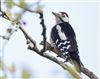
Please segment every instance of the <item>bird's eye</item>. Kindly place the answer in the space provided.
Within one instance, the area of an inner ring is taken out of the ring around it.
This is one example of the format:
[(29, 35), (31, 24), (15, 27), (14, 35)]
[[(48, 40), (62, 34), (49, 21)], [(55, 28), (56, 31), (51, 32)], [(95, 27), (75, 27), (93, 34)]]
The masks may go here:
[(61, 16), (64, 17), (65, 17), (65, 15)]
[(64, 14), (62, 14), (62, 17), (66, 17), (66, 15)]

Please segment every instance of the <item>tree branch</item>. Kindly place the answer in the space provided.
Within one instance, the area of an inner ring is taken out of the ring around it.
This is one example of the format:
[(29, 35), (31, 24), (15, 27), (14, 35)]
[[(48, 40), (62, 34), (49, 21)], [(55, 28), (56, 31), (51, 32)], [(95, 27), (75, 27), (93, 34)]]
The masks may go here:
[(93, 72), (88, 69), (84, 67), (82, 67), (82, 72), (89, 77), (91, 78), (89, 79), (99, 79)]
[(1, 10), (1, 0), (0, 1), (0, 12)]
[[(33, 50), (34, 50), (34, 51), (39, 53), (40, 52), (38, 48), (37, 47), (35, 40), (32, 39), (24, 29), (20, 26), (19, 28), (23, 33), (27, 41), (29, 41), (29, 44), (31, 42), (33, 44), (34, 48), (29, 46), (28, 49)], [(28, 44), (28, 43), (27, 42), (27, 44)]]
[(44, 42), (43, 43), (43, 50), (42, 48), (41, 53), (45, 52), (46, 50), (46, 27), (44, 23), (43, 12), (39, 12), (41, 21), (40, 24), (41, 24), (43, 29), (42, 34)]

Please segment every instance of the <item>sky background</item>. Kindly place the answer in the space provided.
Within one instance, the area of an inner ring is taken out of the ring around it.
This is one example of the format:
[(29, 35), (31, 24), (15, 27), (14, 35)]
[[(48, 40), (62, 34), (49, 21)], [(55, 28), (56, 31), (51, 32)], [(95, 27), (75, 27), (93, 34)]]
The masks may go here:
[[(57, 0), (48, 2), (44, 0), (44, 1), (41, 2), (42, 5), (44, 5), (44, 14), (45, 24), (47, 28), (47, 40), (49, 41), (50, 32), (51, 28), (55, 25), (55, 19), (53, 15), (52, 16), (52, 11), (56, 12), (63, 11), (67, 12), (69, 15), (69, 21), (75, 31), (79, 49), (80, 55), (81, 60), (86, 67), (87, 68), (94, 72), (98, 77), (99, 75), (99, 36), (99, 3), (95, 1), (96, 2), (91, 2), (89, 1), (91, 0), (87, 0), (81, 1), (83, 0), (77, 0), (77, 2), (74, 1), (74, 2), (61, 1), (57, 2)], [(68, 72), (63, 70), (60, 66), (49, 60), (40, 56), (34, 52), (27, 49), (26, 41), (24, 37), (22, 32), (19, 29), (17, 32), (13, 34), (11, 38), (7, 43), (5, 48), (6, 49), (2, 51), (2, 48), (4, 43), (1, 38), (0, 38), (2, 45), (1, 47), (0, 45), (0, 49), (4, 54), (4, 60), (7, 66), (8, 66), (14, 62), (17, 66), (18, 70), (17, 69), (16, 77), (20, 77), (20, 73), (17, 72), (19, 72), (21, 68), (25, 67), (26, 68), (32, 72), (33, 77), (42, 77), (65, 78), (71, 78), (71, 75), (67, 76)], [(24, 27), (24, 28), (29, 34), (33, 39), (35, 39), (38, 44), (41, 42), (42, 38), (41, 33), (42, 29), (40, 23), (39, 15), (27, 12), (23, 15), (23, 20), (27, 22), (27, 25), (22, 27)], [(4, 19), (1, 19), (0, 17), (0, 24), (2, 23), (3, 28), (0, 34), (5, 34), (5, 30), (6, 26), (10, 24), (9, 22)], [(13, 8), (13, 12), (16, 12), (21, 10), (15, 7)], [(41, 48), (43, 46), (37, 45)], [(90, 2), (86, 2), (87, 1), (88, 1)], [(31, 5), (31, 2), (30, 3)]]

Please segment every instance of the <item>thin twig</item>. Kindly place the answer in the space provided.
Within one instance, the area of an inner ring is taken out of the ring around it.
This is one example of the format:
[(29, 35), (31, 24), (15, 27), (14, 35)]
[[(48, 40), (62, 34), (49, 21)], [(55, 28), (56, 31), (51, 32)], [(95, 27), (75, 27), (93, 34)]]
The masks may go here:
[(46, 50), (46, 27), (44, 23), (43, 12), (38, 13), (40, 14), (40, 18), (41, 20), (40, 24), (42, 25), (42, 30), (43, 28), (42, 34), (44, 43), (43, 48), (41, 51), (41, 53), (45, 52)]
[(0, 12), (1, 10), (1, 0), (0, 1)]
[(36, 11), (30, 9), (28, 9), (34, 5), (35, 7), (35, 5), (39, 5), (40, 2), (38, 0), (37, 2), (31, 5), (26, 8), (22, 8), (21, 6), (15, 3), (13, 3), (14, 5), (20, 8), (24, 9), (24, 11), (27, 11), (33, 13), (38, 13), (40, 12)]
[[(35, 49), (34, 50), (35, 52), (39, 52), (38, 48), (37, 47), (36, 43), (28, 34), (22, 27), (19, 27), (19, 28), (23, 33), (26, 39), (26, 40), (30, 40), (30, 41), (33, 45)], [(33, 47), (31, 48), (30, 46), (29, 49), (33, 49)]]
[(0, 35), (0, 37), (6, 40), (9, 40), (9, 37), (4, 36)]

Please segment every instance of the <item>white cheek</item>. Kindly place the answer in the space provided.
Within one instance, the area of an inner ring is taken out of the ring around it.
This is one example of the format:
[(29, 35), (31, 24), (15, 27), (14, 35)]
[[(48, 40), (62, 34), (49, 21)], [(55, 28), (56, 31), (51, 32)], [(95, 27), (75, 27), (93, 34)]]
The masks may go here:
[(66, 22), (69, 22), (69, 18), (67, 17), (66, 17), (62, 19)]

